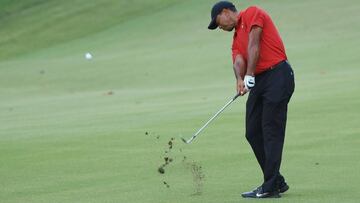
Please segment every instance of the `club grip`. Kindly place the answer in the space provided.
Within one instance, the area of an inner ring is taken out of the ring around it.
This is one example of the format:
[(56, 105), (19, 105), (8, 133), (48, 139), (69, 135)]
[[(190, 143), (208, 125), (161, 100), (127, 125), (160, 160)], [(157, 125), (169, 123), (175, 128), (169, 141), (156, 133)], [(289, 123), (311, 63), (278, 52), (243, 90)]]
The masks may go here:
[(233, 100), (237, 99), (237, 97), (238, 97), (242, 94), (238, 93), (233, 97)]

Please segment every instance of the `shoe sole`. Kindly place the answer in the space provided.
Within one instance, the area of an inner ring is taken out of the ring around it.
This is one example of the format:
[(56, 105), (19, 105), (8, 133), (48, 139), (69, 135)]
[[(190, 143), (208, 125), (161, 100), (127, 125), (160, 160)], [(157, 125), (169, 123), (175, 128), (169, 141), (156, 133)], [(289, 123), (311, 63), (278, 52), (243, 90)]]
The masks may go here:
[(257, 199), (272, 198), (281, 198), (281, 195), (277, 192), (271, 192), (273, 193), (268, 193), (263, 196), (257, 196), (257, 194), (255, 193), (242, 194), (240, 195), (244, 198), (253, 198)]
[(259, 199), (274, 198), (281, 198), (281, 195), (279, 194), (274, 194), (272, 195), (263, 197), (251, 196), (244, 196), (242, 195), (243, 198), (248, 198), (246, 199), (250, 198), (255, 199)]

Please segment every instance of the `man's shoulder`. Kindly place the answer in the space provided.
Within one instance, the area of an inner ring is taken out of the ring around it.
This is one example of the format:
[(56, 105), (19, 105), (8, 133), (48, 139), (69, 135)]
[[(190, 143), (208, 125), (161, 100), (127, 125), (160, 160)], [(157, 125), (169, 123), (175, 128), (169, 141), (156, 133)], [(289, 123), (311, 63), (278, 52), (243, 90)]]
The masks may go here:
[(250, 6), (244, 10), (244, 13), (252, 15), (250, 14), (253, 14), (259, 12), (266, 13), (266, 11), (262, 8), (260, 6), (254, 5), (252, 6)]

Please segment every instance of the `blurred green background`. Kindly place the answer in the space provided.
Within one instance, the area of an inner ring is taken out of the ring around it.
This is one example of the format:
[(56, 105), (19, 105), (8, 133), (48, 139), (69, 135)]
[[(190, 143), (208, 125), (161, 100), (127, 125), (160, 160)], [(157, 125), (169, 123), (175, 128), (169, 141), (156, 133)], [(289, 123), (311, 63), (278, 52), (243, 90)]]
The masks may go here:
[[(239, 194), (261, 184), (262, 176), (254, 156), (244, 137), (245, 98), (240, 98), (200, 135), (194, 143), (186, 146), (180, 142), (179, 136), (190, 137), (203, 123), (235, 94), (235, 81), (232, 70), (231, 51), (232, 34), (207, 30), (211, 7), (215, 1), (205, 0), (131, 0), (105, 0), (99, 1), (71, 0), (1, 0), (0, 8), (0, 202), (245, 202)], [(260, 5), (271, 15), (281, 34), (296, 78), (296, 89), (289, 107), (287, 132), (281, 172), (285, 175), (291, 188), (278, 202), (358, 202), (360, 185), (360, 137), (360, 84), (359, 79), (360, 25), (360, 2), (355, 0), (337, 1), (333, 0), (303, 1), (280, 0), (276, 1), (233, 1), (240, 11), (250, 5)], [(200, 194), (194, 195), (197, 187), (188, 164), (193, 162), (201, 165), (204, 178)], [(158, 174), (157, 169), (163, 162), (164, 151), (168, 149), (168, 140), (175, 138), (174, 147), (170, 153), (174, 160), (166, 169), (165, 175)], [(88, 61), (83, 57), (89, 51), (94, 58)], [(184, 165), (183, 156), (187, 157), (188, 163)], [(170, 189), (164, 185), (163, 180), (170, 184)]]

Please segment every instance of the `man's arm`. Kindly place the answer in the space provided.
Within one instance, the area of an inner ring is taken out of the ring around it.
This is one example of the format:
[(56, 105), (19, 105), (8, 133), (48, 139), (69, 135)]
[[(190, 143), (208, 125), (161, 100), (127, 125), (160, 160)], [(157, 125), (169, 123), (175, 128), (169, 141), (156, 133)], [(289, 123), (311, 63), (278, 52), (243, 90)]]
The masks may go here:
[(245, 75), (246, 69), (246, 65), (244, 60), (242, 56), (240, 55), (236, 55), (233, 66), (234, 73), (237, 81), (236, 80), (236, 84), (237, 92), (241, 94), (242, 95), (246, 94), (246, 90), (244, 84), (243, 79)]
[(245, 75), (246, 69), (246, 65), (244, 60), (242, 56), (240, 55), (236, 55), (235, 60), (233, 66), (235, 76), (237, 80), (243, 80), (243, 79)]
[(255, 71), (259, 56), (260, 50), (260, 41), (262, 33), (262, 28), (258, 26), (253, 26), (249, 34), (248, 53), (248, 57), (247, 70), (246, 75), (254, 76), (255, 75)]

